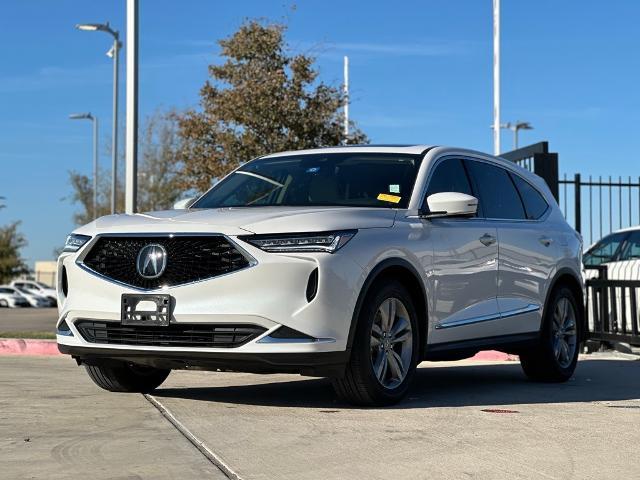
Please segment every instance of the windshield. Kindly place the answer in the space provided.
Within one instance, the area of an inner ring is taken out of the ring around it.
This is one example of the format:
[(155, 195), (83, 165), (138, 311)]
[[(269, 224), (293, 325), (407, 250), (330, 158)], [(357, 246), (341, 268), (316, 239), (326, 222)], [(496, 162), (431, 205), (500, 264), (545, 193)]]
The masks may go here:
[(346, 206), (392, 208), (406, 208), (412, 191), (420, 161), (420, 156), (414, 155), (370, 153), (333, 153), (329, 154), (316, 154), (259, 159), (246, 164), (215, 186), (195, 203), (192, 208), (248, 207), (259, 206)]

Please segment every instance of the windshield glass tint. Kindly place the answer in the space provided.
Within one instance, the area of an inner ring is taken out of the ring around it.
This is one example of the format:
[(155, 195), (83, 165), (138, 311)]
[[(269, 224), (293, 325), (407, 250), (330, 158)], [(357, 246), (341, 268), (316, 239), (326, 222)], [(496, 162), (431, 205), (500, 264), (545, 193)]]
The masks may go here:
[(222, 181), (196, 202), (192, 208), (244, 207), (259, 206), (346, 206), (396, 208), (406, 208), (412, 191), (419, 165), (419, 156), (394, 154), (335, 153), (288, 156), (255, 160), (245, 165)]

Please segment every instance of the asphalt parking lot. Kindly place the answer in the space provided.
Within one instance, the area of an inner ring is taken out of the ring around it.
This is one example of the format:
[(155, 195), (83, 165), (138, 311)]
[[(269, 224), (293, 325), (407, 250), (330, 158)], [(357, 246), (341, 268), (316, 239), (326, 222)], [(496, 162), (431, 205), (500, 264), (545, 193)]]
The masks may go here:
[[(76, 364), (67, 357), (0, 357), (0, 470), (3, 478), (100, 478), (385, 479), (435, 478), (440, 479), (503, 479), (526, 478), (569, 479), (640, 478), (637, 450), (640, 436), (640, 362), (593, 355), (579, 364), (575, 379), (560, 385), (537, 384), (525, 381), (516, 362), (494, 364), (467, 362), (421, 365), (415, 387), (407, 401), (391, 409), (356, 409), (337, 402), (326, 380), (287, 375), (262, 376), (236, 373), (173, 372), (164, 386), (149, 398), (134, 394), (110, 394), (95, 387)], [(227, 465), (226, 475), (214, 464)]]
[(56, 308), (0, 308), (0, 332), (49, 332), (54, 333), (58, 312)]

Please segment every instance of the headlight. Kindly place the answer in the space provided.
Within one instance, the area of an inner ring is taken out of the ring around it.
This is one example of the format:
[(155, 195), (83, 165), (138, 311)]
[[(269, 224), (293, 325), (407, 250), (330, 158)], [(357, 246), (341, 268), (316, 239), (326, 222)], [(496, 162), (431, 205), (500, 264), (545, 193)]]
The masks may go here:
[(63, 252), (75, 252), (79, 250), (91, 237), (89, 236), (76, 234), (72, 234), (66, 237), (66, 241)]
[(313, 233), (273, 235), (254, 235), (239, 237), (243, 240), (265, 251), (272, 252), (324, 252), (333, 253), (341, 248), (356, 234), (357, 230), (350, 230), (346, 231)]

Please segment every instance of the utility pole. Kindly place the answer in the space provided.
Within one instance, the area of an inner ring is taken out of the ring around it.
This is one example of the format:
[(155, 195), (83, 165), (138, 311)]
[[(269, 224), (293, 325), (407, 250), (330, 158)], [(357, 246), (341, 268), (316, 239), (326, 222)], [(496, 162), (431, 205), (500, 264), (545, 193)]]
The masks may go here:
[(125, 181), (125, 210), (128, 215), (137, 212), (137, 168), (138, 98), (138, 0), (127, 0), (127, 37), (126, 60), (126, 158)]
[(117, 205), (117, 178), (118, 150), (118, 102), (119, 56), (120, 43), (118, 37), (118, 32), (115, 32), (115, 36), (113, 46), (110, 51), (113, 59), (113, 76), (112, 117), (112, 174), (111, 197), (111, 214), (116, 213)]
[(98, 118), (90, 113), (76, 113), (69, 115), (69, 118), (73, 120), (88, 120), (92, 121), (93, 127), (93, 201), (92, 199), (93, 219), (97, 218), (98, 176), (99, 172), (98, 167)]
[(344, 93), (344, 128), (345, 142), (346, 144), (349, 134), (349, 60), (348, 56), (344, 56), (344, 87), (343, 85)]
[(119, 41), (119, 32), (111, 28), (109, 22), (101, 24), (99, 23), (89, 23), (77, 24), (76, 29), (84, 31), (101, 31), (107, 33), (113, 37), (113, 44), (111, 48), (106, 55), (113, 59), (113, 102), (112, 109), (113, 113), (112, 118), (112, 174), (111, 197), (111, 213), (114, 214), (116, 210), (117, 182), (118, 139), (118, 86), (119, 50), (121, 45)]
[(500, 141), (501, 126), (500, 121), (500, 0), (493, 0), (493, 73), (494, 91), (493, 120), (494, 154), (499, 155), (501, 150)]

